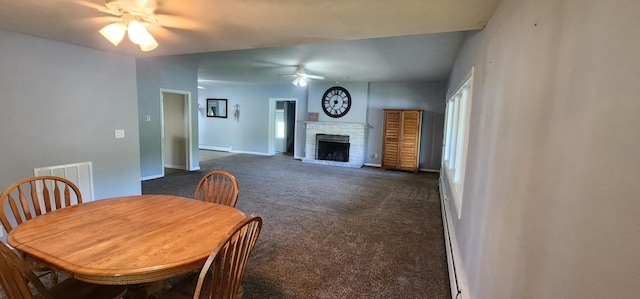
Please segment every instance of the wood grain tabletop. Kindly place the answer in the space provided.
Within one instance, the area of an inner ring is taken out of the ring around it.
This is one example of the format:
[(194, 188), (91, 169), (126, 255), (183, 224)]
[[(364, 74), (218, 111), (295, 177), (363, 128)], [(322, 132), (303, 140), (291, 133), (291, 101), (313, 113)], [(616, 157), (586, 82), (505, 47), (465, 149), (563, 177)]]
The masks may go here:
[(27, 257), (46, 264), (59, 271), (77, 279), (97, 284), (137, 284), (161, 280), (199, 269), (217, 244), (233, 226), (246, 216), (242, 212), (232, 207), (199, 201), (192, 199), (167, 195), (139, 195), (99, 200), (61, 209), (39, 216), (21, 224), (9, 234), (7, 240), (12, 246), (25, 253)]

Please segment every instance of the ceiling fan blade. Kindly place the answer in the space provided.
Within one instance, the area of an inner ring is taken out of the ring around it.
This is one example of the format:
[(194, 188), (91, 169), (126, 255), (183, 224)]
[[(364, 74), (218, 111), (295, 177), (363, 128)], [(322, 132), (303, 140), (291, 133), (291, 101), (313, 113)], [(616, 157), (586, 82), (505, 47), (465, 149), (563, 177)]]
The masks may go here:
[(167, 27), (180, 29), (195, 30), (199, 30), (203, 28), (203, 26), (185, 17), (176, 16), (172, 15), (164, 14), (156, 14), (158, 21), (163, 27)]
[(284, 77), (295, 77), (298, 75), (294, 74), (279, 74), (279, 76)]
[(77, 3), (77, 4), (84, 7), (97, 10), (103, 12), (108, 13), (114, 15), (116, 15), (116, 12), (110, 10), (106, 7), (103, 5), (98, 4), (87, 0), (80, 0), (75, 2)]
[(324, 76), (314, 75), (312, 75), (306, 74), (305, 77), (310, 79), (323, 80), (324, 80)]
[(122, 12), (116, 11), (114, 11), (110, 9), (105, 7), (102, 7), (97, 9), (101, 12), (110, 14), (116, 16), (121, 16), (122, 14)]

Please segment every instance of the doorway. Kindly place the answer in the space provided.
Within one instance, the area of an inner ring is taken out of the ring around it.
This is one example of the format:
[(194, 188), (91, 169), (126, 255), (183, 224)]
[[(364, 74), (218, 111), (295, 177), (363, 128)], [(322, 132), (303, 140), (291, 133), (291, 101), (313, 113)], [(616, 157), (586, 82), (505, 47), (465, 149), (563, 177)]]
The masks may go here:
[(294, 156), (295, 130), (295, 102), (291, 101), (276, 101), (275, 133), (276, 153), (280, 153), (291, 156)]
[(271, 155), (275, 155), (276, 153), (280, 153), (294, 157), (296, 150), (296, 141), (297, 105), (297, 98), (270, 98), (269, 107), (270, 114), (269, 117), (269, 148), (268, 153)]
[(189, 170), (190, 160), (190, 134), (191, 130), (190, 121), (191, 116), (190, 111), (190, 93), (188, 92), (169, 90), (161, 90), (161, 132), (162, 162), (162, 177), (167, 174)]

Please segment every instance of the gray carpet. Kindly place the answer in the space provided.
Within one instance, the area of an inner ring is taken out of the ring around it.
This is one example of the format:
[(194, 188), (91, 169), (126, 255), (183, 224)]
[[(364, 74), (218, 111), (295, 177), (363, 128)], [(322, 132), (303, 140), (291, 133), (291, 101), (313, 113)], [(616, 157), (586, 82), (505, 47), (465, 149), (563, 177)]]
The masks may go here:
[(450, 294), (436, 174), (422, 173), (417, 174), (366, 167), (358, 169), (304, 163), (289, 156), (276, 155), (271, 157), (242, 154), (230, 156), (201, 163), (201, 171), (171, 174), (163, 178), (142, 182), (143, 194), (169, 194), (192, 197), (199, 179), (209, 170), (222, 169), (233, 173), (239, 181), (240, 193), (237, 208), (246, 213), (262, 216), (264, 222), (263, 229), (249, 262), (243, 280), (244, 298), (451, 298)]

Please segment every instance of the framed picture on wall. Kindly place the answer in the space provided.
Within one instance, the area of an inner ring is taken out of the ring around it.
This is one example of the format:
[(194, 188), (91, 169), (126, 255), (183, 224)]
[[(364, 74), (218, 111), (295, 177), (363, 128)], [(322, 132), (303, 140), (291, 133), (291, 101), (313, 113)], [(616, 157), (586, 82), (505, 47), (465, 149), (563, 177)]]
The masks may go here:
[(227, 118), (227, 99), (207, 99), (207, 107), (206, 113), (207, 117)]

